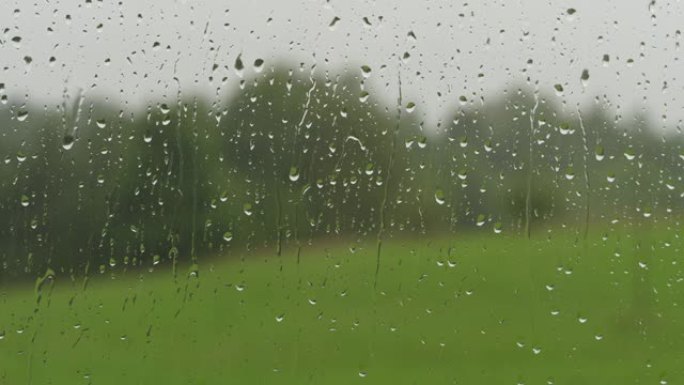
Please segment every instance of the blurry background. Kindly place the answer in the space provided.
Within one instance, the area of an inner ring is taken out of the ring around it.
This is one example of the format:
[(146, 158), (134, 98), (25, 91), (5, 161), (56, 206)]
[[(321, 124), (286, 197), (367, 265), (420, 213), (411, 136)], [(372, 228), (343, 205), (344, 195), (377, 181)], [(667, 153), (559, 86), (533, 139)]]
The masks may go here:
[(679, 66), (679, 2), (479, 2), (421, 1), (403, 4), (387, 1), (218, 2), (111, 2), (86, 0), (29, 4), (3, 3), (0, 23), (0, 383), (109, 383), (132, 382), (216, 383), (228, 378), (243, 382), (384, 383), (593, 383), (598, 381), (664, 384), (681, 378), (681, 272), (682, 148)]

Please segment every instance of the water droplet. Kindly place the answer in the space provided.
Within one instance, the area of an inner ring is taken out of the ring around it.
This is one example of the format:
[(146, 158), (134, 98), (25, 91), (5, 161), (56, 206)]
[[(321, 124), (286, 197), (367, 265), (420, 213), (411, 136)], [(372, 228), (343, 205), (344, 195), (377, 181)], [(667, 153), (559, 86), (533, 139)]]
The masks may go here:
[(402, 57), (402, 61), (405, 63), (407, 63), (409, 60), (411, 56), (409, 52), (404, 52), (403, 56)]
[(462, 149), (463, 148), (467, 147), (468, 143), (468, 137), (466, 136), (462, 136), (459, 141), (459, 145)]
[(371, 67), (370, 67), (367, 65), (363, 65), (362, 67), (361, 65), (362, 75), (366, 78), (370, 77), (370, 75), (372, 71)]
[(64, 150), (70, 150), (73, 146), (75, 139), (73, 136), (74, 135), (66, 134), (63, 138), (62, 146)]
[(254, 61), (254, 68), (255, 72), (259, 73), (262, 72), (264, 64), (264, 60), (260, 58), (259, 58)]
[(30, 198), (26, 195), (22, 194), (22, 195), (20, 198), (20, 205), (23, 207), (28, 207), (30, 204)]
[(370, 176), (371, 175), (374, 173), (374, 164), (369, 162), (369, 163), (366, 164), (365, 171), (364, 171), (366, 175)]
[(569, 124), (570, 123), (564, 122), (559, 125), (559, 128), (561, 135), (568, 135), (574, 133), (574, 131)]
[(602, 58), (603, 65), (606, 66), (607, 66), (610, 61), (610, 56), (608, 54), (604, 54)]
[(244, 66), (243, 62), (241, 58), (241, 54), (239, 54), (236, 59), (234, 64), (234, 68), (236, 73), (239, 77), (242, 77), (243, 76)]
[(295, 182), (299, 179), (300, 175), (299, 170), (296, 166), (291, 166), (289, 172), (289, 177), (290, 181)]
[(219, 198), (220, 202), (226, 202), (228, 199), (228, 191), (224, 190), (221, 194)]
[(412, 113), (415, 109), (416, 106), (415, 103), (411, 102), (409, 102), (406, 107), (406, 111), (409, 113)]
[(28, 111), (23, 110), (17, 112), (16, 117), (18, 121), (23, 122), (27, 119), (29, 114)]
[(250, 203), (245, 203), (243, 206), (243, 211), (245, 215), (250, 216), (253, 214), (252, 208), (252, 204)]
[(335, 16), (329, 24), (329, 28), (333, 31), (336, 25), (341, 19), (339, 17)]
[(491, 152), (493, 148), (493, 146), (491, 140), (487, 139), (489, 140), (486, 140), (483, 146), (486, 152)]
[(11, 38), (12, 43), (15, 48), (20, 48), (21, 46), (22, 37), (18, 36), (15, 36)]
[(629, 150), (625, 151), (624, 155), (626, 159), (631, 161), (632, 160), (636, 157), (636, 154), (634, 150), (632, 149), (627, 149)]
[(562, 85), (560, 84), (555, 84), (554, 86), (555, 92), (556, 90), (557, 95), (561, 95), (563, 93), (564, 89)]
[(233, 239), (233, 235), (231, 231), (226, 231), (223, 235), (223, 240), (227, 242), (229, 242)]
[(441, 188), (437, 188), (434, 195), (435, 200), (439, 205), (443, 205), (445, 202), (445, 196), (444, 192)]
[(590, 78), (588, 69), (583, 69), (580, 78), (581, 81), (583, 86), (585, 86), (588, 84), (589, 76)]
[(600, 146), (596, 146), (595, 151), (595, 157), (597, 161), (601, 161), (604, 159), (605, 155), (605, 151), (604, 147), (599, 145)]
[(569, 168), (566, 170), (565, 177), (567, 180), (572, 180), (575, 178), (575, 174), (574, 169), (570, 168)]

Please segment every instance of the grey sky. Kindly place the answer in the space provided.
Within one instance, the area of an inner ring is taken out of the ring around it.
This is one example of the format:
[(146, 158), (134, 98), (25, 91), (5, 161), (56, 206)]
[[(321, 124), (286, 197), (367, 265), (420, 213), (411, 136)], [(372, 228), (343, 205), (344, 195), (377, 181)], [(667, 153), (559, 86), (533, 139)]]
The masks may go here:
[[(574, 111), (576, 102), (589, 103), (596, 98), (608, 100), (617, 111), (627, 115), (644, 108), (663, 125), (674, 126), (684, 115), (681, 101), (684, 84), (677, 75), (681, 72), (679, 20), (683, 14), (680, 1), (647, 0), (491, 1), (302, 0), (298, 1), (138, 0), (47, 1), (3, 0), (0, 6), (0, 40), (0, 83), (5, 83), (11, 106), (31, 100), (54, 104), (61, 102), (66, 87), (71, 98), (80, 87), (87, 95), (109, 95), (124, 108), (135, 108), (151, 98), (174, 98), (178, 89), (173, 77), (179, 77), (183, 90), (215, 95), (218, 86), (222, 96), (235, 91), (239, 78), (232, 68), (237, 54), (242, 54), (249, 77), (254, 59), (263, 58), (267, 65), (286, 59), (293, 63), (303, 62), (307, 71), (315, 62), (318, 73), (348, 71), (361, 78), (360, 64), (369, 65), (373, 70), (367, 83), (372, 96), (385, 103), (395, 103), (398, 58), (407, 51), (411, 57), (401, 64), (405, 101), (415, 102), (429, 125), (457, 104), (461, 94), (474, 101), (493, 97), (504, 88), (524, 82), (527, 76), (547, 94), (554, 95), (553, 84), (561, 83), (566, 91), (557, 98)], [(221, 66), (213, 75), (218, 79), (228, 76), (228, 83), (208, 82), (214, 62)], [(584, 68), (591, 75), (586, 86), (579, 80)], [(336, 16), (339, 20), (331, 29), (330, 24)], [(610, 61), (603, 63), (603, 55), (609, 55)], [(49, 66), (51, 55), (57, 60)], [(33, 58), (27, 65), (25, 56)], [(411, 30), (417, 39), (407, 35)]]

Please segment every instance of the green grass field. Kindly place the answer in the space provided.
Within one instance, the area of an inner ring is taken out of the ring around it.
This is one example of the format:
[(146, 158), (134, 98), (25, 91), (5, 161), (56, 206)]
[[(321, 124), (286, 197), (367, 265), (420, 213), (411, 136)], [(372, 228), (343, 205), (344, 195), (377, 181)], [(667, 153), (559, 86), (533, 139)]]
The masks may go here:
[(585, 240), (570, 231), (538, 235), (531, 239), (494, 234), (389, 240), (383, 246), (380, 274), (375, 287), (375, 243), (338, 242), (304, 247), (299, 264), (291, 249), (279, 257), (264, 253), (242, 258), (229, 256), (200, 262), (200, 277), (173, 276), (167, 267), (153, 272), (107, 272), (83, 286), (83, 281), (58, 276), (53, 286), (44, 286), (39, 304), (33, 286), (0, 287), (0, 384), (520, 384), (675, 384), (684, 381), (684, 320), (681, 257), (684, 245), (676, 228), (659, 230), (627, 229), (593, 233)]

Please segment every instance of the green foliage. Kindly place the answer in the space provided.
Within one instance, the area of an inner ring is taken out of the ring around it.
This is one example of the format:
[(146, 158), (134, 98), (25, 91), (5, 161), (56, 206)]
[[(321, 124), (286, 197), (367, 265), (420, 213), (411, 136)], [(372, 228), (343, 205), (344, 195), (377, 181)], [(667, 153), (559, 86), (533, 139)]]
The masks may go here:
[(61, 274), (77, 275), (115, 265), (150, 267), (157, 263), (195, 260), (198, 256), (265, 247), (279, 251), (287, 244), (300, 246), (318, 237), (349, 234), (373, 238), (382, 232), (435, 233), (480, 226), (490, 232), (496, 222), (510, 231), (531, 231), (549, 221), (599, 222), (617, 212), (625, 218), (674, 210), (681, 206), (678, 193), (669, 187), (679, 182), (681, 139), (661, 137), (640, 118), (610, 119), (600, 106), (582, 112), (555, 105), (544, 96), (519, 88), (478, 106), (472, 103), (455, 109), (450, 117), (431, 129), (423, 126), (417, 106), (384, 106), (368, 93), (357, 78), (273, 69), (243, 83), (239, 91), (224, 104), (189, 96), (149, 104), (144, 111), (116, 110), (109, 102), (76, 100), (73, 107), (0, 109), (0, 152), (6, 155), (0, 169), (0, 255), (2, 279), (44, 273), (49, 266)]

